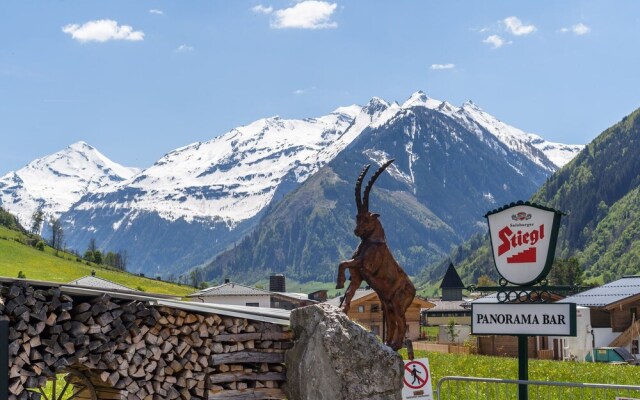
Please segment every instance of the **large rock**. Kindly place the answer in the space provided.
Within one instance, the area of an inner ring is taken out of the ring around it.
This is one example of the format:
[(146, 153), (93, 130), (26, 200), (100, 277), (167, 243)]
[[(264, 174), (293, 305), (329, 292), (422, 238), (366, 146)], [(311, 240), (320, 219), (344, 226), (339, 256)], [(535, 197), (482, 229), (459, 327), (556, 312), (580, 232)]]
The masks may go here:
[(295, 334), (295, 346), (286, 353), (287, 379), (285, 390), (290, 400), (391, 400), (402, 399), (401, 391), (403, 384), (404, 364), (402, 359), (395, 351), (381, 343), (378, 337), (352, 321), (339, 309), (326, 303), (301, 308), (291, 311), (291, 326)]

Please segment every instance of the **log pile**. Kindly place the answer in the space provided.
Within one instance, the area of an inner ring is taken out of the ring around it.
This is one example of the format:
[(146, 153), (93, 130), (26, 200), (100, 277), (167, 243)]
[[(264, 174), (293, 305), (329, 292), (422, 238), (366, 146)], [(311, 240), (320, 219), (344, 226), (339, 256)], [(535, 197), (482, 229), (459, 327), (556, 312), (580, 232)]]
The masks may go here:
[(107, 294), (97, 297), (71, 297), (55, 287), (39, 289), (20, 281), (0, 287), (0, 318), (9, 319), (9, 399), (39, 399), (41, 394), (25, 389), (43, 387), (49, 379), (65, 369), (79, 371), (89, 378), (96, 388), (99, 398), (148, 399), (257, 399), (284, 398), (281, 388), (285, 380), (284, 351), (291, 346), (292, 334), (286, 327), (239, 318), (190, 312), (175, 308), (150, 306), (144, 302), (112, 298)]

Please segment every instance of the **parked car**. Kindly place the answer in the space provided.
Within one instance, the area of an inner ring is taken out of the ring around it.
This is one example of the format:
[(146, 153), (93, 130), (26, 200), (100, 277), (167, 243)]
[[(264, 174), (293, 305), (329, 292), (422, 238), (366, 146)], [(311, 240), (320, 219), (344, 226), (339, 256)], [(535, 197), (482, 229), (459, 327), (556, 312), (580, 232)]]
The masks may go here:
[[(640, 365), (640, 360), (639, 360), (625, 348), (619, 347), (601, 347), (599, 348), (595, 348), (592, 353), (588, 353), (585, 358), (585, 361), (590, 362), (594, 361), (597, 362), (601, 362), (613, 364), (621, 364)], [(593, 353), (593, 359), (591, 358)]]

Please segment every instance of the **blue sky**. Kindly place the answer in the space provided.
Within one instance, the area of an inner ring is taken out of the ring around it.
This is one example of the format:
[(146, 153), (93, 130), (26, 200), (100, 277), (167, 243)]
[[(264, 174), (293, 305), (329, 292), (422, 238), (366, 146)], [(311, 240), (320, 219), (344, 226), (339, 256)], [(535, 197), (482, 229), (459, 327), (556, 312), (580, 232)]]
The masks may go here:
[(79, 140), (89, 142), (114, 161), (128, 166), (147, 167), (170, 150), (198, 141), (208, 140), (231, 129), (271, 115), (300, 118), (324, 115), (340, 106), (365, 103), (373, 96), (401, 102), (417, 90), (458, 105), (469, 99), (505, 122), (557, 142), (587, 143), (603, 130), (640, 106), (640, 1), (566, 1), (328, 1), (67, 1), (0, 1), (0, 175)]

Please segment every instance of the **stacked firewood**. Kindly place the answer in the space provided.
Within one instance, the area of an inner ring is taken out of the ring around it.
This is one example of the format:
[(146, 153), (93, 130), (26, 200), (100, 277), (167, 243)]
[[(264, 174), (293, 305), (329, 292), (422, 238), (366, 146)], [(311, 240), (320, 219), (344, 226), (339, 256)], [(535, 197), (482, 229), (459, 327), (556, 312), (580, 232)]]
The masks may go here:
[(88, 377), (98, 392), (110, 393), (109, 398), (144, 399), (169, 399), (284, 398), (281, 387), (285, 381), (284, 352), (291, 344), (292, 334), (286, 327), (239, 318), (190, 312), (177, 308), (152, 306), (145, 302), (116, 299), (106, 294), (97, 297), (77, 296), (71, 297), (54, 287), (38, 289), (20, 281), (0, 287), (0, 318), (9, 318), (9, 399), (39, 399), (40, 394), (26, 389), (42, 387), (58, 373), (70, 368)]

